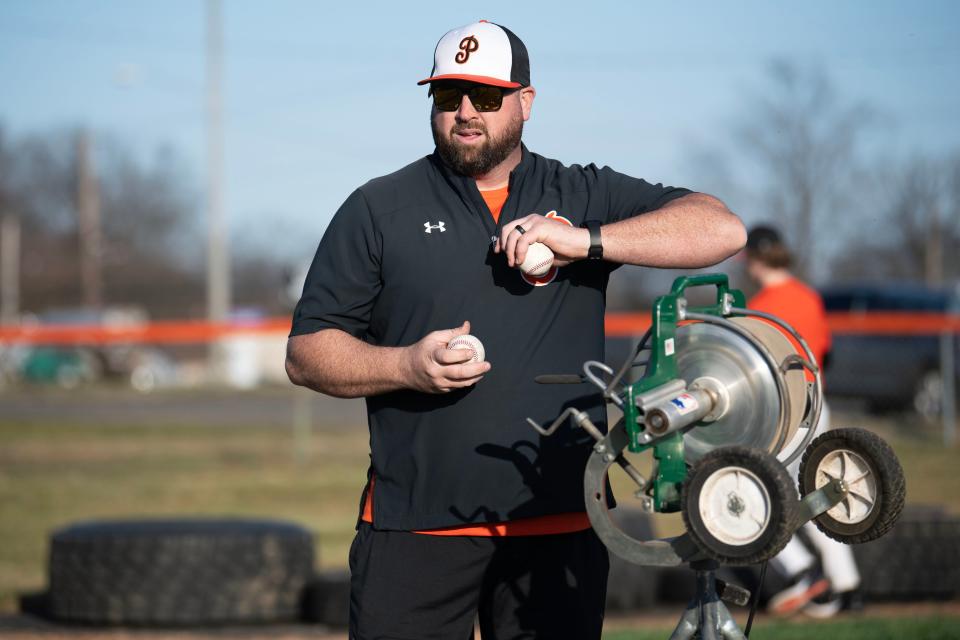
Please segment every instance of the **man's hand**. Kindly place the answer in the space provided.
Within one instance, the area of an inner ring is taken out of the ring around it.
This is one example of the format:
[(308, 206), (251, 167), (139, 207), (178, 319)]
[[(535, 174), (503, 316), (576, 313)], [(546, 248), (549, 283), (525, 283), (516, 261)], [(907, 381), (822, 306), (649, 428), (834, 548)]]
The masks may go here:
[[(502, 227), (500, 235), (494, 248), (495, 253), (503, 252), (510, 267), (521, 265), (526, 256), (527, 248), (534, 242), (541, 242), (554, 252), (554, 266), (561, 267), (587, 257), (590, 244), (588, 229), (574, 228), (567, 224), (536, 214), (531, 214), (523, 218), (509, 222)], [(519, 225), (524, 230), (522, 234), (515, 228)]]
[(454, 329), (435, 331), (428, 334), (418, 342), (406, 348), (406, 369), (409, 387), (427, 393), (446, 393), (456, 388), (468, 387), (478, 382), (491, 367), (488, 362), (470, 363), (472, 352), (466, 349), (447, 349), (447, 344), (456, 337), (469, 333), (470, 327), (469, 321), (459, 327)]

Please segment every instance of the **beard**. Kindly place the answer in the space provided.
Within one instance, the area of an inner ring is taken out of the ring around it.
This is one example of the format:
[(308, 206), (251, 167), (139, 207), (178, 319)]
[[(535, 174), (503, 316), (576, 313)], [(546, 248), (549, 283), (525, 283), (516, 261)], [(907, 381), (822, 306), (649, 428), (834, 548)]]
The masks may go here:
[[(502, 162), (517, 148), (521, 141), (524, 121), (522, 115), (518, 112), (515, 118), (508, 122), (502, 134), (495, 138), (490, 136), (483, 121), (459, 122), (454, 124), (446, 135), (440, 130), (436, 120), (431, 116), (431, 128), (435, 144), (442, 160), (457, 173), (470, 177), (477, 177), (485, 175)], [(459, 131), (469, 129), (479, 130), (487, 137), (485, 142), (479, 145), (467, 146), (456, 141), (455, 134)]]

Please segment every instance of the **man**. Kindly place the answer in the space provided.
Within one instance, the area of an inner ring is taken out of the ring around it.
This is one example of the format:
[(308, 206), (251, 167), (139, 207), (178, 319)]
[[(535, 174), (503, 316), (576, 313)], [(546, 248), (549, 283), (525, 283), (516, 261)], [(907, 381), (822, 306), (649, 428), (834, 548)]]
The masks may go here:
[[(737, 253), (746, 239), (742, 224), (719, 200), (707, 195), (656, 185), (592, 165), (568, 167), (530, 152), (521, 142), (523, 123), (530, 118), (535, 95), (525, 45), (507, 28), (483, 21), (449, 31), (436, 45), (430, 88), (435, 153), (357, 189), (338, 211), (322, 239), (295, 314), (286, 367), (293, 382), (336, 397), (367, 397), (372, 460), (351, 557), (351, 638), (469, 638), (477, 616), (484, 638), (600, 638), (608, 562), (605, 548), (590, 529), (583, 502), (582, 472), (590, 450), (590, 437), (572, 428), (541, 439), (524, 420), (551, 421), (571, 404), (587, 411), (600, 426), (606, 425), (602, 397), (589, 386), (535, 385), (537, 374), (578, 371), (585, 360), (603, 358), (604, 293), (609, 273), (621, 263), (663, 267), (703, 267)], [(537, 279), (517, 271), (532, 241), (545, 243), (555, 254), (553, 269)], [(472, 352), (445, 348), (449, 341), (470, 332), (484, 343), (488, 362), (469, 362)]]
[[(851, 548), (826, 536), (811, 522), (807, 522), (801, 530), (773, 560), (774, 565), (790, 584), (771, 598), (767, 608), (773, 613), (785, 615), (801, 611), (814, 617), (831, 617), (843, 608), (859, 607), (857, 597), (860, 577)], [(756, 226), (749, 232), (745, 251), (747, 275), (762, 288), (748, 302), (749, 308), (768, 313), (783, 319), (803, 337), (820, 367), (826, 366), (831, 343), (831, 337), (822, 299), (817, 292), (794, 276), (790, 270), (792, 255), (776, 230), (768, 226)], [(829, 428), (829, 408), (824, 402), (816, 430), (818, 434)], [(787, 467), (792, 477), (798, 477), (800, 458)], [(806, 539), (814, 553), (801, 541), (801, 536)]]

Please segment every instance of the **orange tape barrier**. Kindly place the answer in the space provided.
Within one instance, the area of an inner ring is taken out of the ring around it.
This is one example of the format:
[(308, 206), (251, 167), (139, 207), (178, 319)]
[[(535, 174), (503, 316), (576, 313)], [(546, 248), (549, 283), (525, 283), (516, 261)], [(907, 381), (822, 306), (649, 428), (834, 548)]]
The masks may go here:
[[(138, 325), (111, 327), (96, 325), (56, 325), (0, 326), (0, 342), (59, 345), (135, 343), (168, 344), (202, 343), (237, 335), (287, 335), (291, 326), (291, 319), (286, 317), (218, 324), (202, 320), (190, 321), (160, 322)], [(868, 313), (828, 313), (828, 321), (834, 334), (929, 335), (947, 332), (960, 333), (960, 315), (933, 313), (872, 312)], [(605, 317), (605, 329), (607, 337), (626, 337), (642, 335), (651, 325), (650, 312), (610, 313)]]
[(828, 320), (832, 331), (837, 334), (855, 334), (926, 335), (946, 333), (960, 333), (960, 315), (953, 315), (931, 312), (862, 312), (860, 313), (836, 313), (828, 314)]
[(120, 326), (76, 325), (0, 326), (0, 342), (10, 342), (59, 345), (130, 343), (175, 344), (210, 342), (214, 340), (235, 335), (281, 334), (286, 335), (291, 329), (291, 318), (284, 317), (259, 320), (217, 324), (202, 320), (192, 321), (156, 322), (139, 325)]
[(621, 313), (608, 313), (605, 317), (605, 332), (608, 337), (622, 337), (639, 336), (646, 332), (651, 326), (651, 312), (623, 312)]
[[(833, 334), (911, 335), (934, 335), (946, 332), (960, 333), (960, 316), (933, 312), (861, 312), (857, 313), (828, 313), (826, 318)], [(608, 337), (625, 337), (643, 334), (651, 325), (650, 313), (612, 313), (607, 315), (605, 321), (606, 333)]]

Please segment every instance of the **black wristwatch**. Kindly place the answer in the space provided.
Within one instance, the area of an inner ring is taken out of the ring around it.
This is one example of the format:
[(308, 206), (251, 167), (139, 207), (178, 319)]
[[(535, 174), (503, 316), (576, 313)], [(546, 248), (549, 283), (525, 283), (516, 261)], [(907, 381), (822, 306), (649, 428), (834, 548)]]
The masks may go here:
[(591, 260), (598, 260), (603, 258), (603, 249), (601, 239), (601, 223), (596, 220), (585, 220), (581, 226), (588, 229), (590, 242), (587, 258)]

